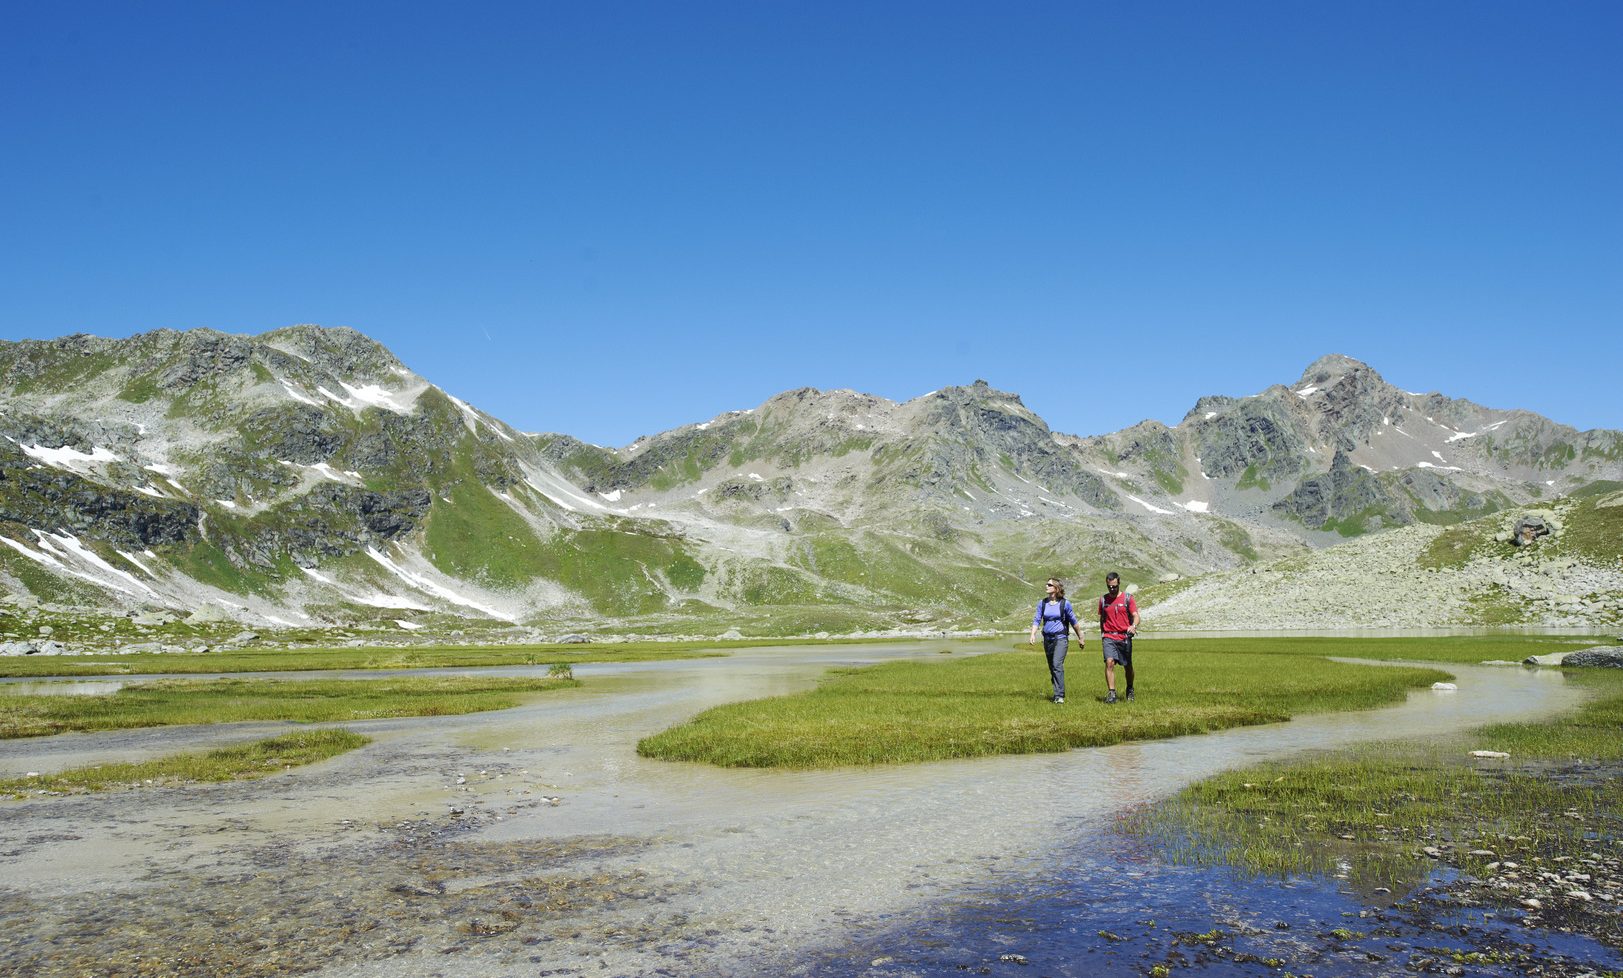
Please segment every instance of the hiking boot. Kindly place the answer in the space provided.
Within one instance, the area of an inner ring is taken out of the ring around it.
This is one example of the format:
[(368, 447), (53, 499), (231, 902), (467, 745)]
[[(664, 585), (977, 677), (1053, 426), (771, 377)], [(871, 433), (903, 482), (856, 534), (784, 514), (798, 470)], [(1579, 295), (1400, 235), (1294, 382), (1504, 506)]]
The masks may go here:
[(1057, 705), (1063, 705), (1065, 702), (1065, 697), (1061, 695), (1062, 696), (1055, 696), (1052, 701)]
[(1113, 704), (1117, 702), (1117, 693), (1113, 690), (1108, 691), (1108, 692), (1104, 702), (1107, 704)]
[(1125, 696), (1125, 700), (1132, 703), (1135, 699), (1134, 689), (1130, 686), (1126, 691)]

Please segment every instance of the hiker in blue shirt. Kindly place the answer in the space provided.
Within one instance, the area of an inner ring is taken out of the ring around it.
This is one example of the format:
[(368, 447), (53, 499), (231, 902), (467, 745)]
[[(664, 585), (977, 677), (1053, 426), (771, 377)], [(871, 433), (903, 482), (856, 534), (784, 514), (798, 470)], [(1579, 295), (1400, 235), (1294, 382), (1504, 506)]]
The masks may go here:
[(1075, 632), (1080, 648), (1085, 648), (1085, 640), (1070, 602), (1064, 598), (1064, 586), (1056, 577), (1047, 581), (1047, 594), (1038, 604), (1031, 631), (1030, 641), (1035, 645), (1040, 629), (1053, 687), (1053, 703), (1061, 704), (1065, 703), (1064, 662), (1068, 647), (1067, 627)]

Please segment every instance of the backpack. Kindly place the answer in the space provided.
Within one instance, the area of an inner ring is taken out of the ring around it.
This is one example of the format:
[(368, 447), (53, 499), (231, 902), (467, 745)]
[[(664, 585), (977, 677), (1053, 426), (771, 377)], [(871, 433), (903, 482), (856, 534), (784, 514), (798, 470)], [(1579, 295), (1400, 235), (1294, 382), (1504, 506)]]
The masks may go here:
[(1107, 607), (1119, 607), (1126, 611), (1130, 622), (1133, 612), (1136, 608), (1136, 602), (1132, 594), (1122, 590), (1119, 595), (1119, 600), (1107, 606), (1104, 595), (1098, 599), (1099, 617), (1102, 624)]

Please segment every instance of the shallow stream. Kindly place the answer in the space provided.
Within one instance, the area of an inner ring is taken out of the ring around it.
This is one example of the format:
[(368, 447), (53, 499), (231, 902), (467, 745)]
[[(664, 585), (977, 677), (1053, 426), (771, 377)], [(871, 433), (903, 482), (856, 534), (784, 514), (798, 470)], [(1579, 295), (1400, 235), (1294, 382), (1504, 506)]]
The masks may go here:
[[(37, 974), (247, 974), (408, 975), (665, 974), (848, 973), (878, 933), (906, 944), (946, 919), (964, 927), (966, 899), (995, 885), (1035, 903), (1122, 882), (1114, 859), (1096, 859), (1102, 833), (1120, 815), (1217, 771), (1284, 755), (1378, 738), (1434, 736), (1493, 721), (1535, 718), (1575, 706), (1581, 696), (1555, 671), (1452, 665), (1457, 692), (1416, 691), (1400, 706), (1109, 748), (887, 768), (795, 773), (735, 770), (645, 760), (635, 755), (635, 741), (716, 704), (808, 689), (829, 666), (1008, 647), (997, 641), (751, 649), (723, 658), (576, 666), (586, 685), (499, 713), (345, 724), (376, 739), (370, 747), (316, 766), (255, 782), (0, 803), (0, 972)], [(0, 777), (267, 736), (281, 724), (69, 735), (0, 743)], [(1141, 696), (1153, 696), (1153, 673), (1146, 671)]]

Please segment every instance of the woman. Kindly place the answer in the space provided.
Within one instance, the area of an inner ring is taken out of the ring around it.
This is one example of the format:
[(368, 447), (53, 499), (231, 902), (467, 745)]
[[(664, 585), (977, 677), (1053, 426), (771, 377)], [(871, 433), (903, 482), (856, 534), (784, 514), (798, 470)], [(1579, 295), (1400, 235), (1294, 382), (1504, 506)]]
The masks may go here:
[(1038, 604), (1031, 631), (1030, 641), (1034, 644), (1037, 640), (1040, 628), (1053, 687), (1053, 703), (1061, 704), (1065, 703), (1064, 665), (1068, 644), (1067, 627), (1075, 632), (1080, 648), (1085, 648), (1085, 641), (1071, 604), (1064, 598), (1064, 586), (1056, 577), (1047, 581), (1045, 598)]

